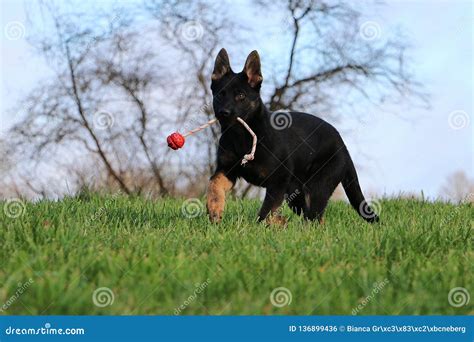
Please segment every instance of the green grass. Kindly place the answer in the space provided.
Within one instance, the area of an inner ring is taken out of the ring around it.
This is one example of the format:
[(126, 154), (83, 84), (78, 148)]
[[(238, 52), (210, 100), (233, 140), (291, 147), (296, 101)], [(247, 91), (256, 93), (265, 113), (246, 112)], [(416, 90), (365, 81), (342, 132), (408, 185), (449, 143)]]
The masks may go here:
[[(358, 315), (388, 314), (473, 314), (473, 297), (468, 305), (457, 308), (448, 304), (448, 294), (452, 288), (463, 287), (474, 297), (473, 207), (469, 203), (459, 206), (402, 199), (381, 201), (381, 223), (374, 226), (366, 223), (344, 202), (334, 202), (328, 207), (325, 226), (305, 222), (285, 208), (283, 214), (289, 218), (288, 227), (266, 226), (254, 222), (260, 201), (229, 200), (223, 223), (216, 225), (209, 224), (205, 214), (187, 219), (181, 211), (183, 199), (156, 200), (94, 195), (85, 195), (58, 201), (27, 202), (23, 215), (17, 218), (7, 217), (2, 209), (0, 217), (0, 304), (9, 303), (0, 314), (158, 314), (173, 315), (181, 305), (180, 314), (286, 314), (305, 315), (350, 314), (359, 305)], [(291, 304), (281, 307), (271, 305), (270, 294), (276, 287), (286, 287), (291, 293)], [(105, 307), (95, 306), (92, 299), (94, 291), (101, 287), (110, 288), (114, 295), (114, 303)], [(17, 296), (18, 287), (32, 278), (32, 283)]]

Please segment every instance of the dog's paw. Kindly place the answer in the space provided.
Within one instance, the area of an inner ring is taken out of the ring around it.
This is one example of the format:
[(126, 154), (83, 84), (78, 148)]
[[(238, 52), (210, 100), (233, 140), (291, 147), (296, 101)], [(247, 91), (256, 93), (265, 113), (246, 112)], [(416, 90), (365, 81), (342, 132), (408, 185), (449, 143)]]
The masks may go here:
[(219, 223), (222, 219), (222, 217), (224, 209), (224, 203), (223, 201), (219, 201), (216, 197), (208, 197), (207, 208), (208, 213), (210, 221), (213, 223)]
[(214, 211), (209, 211), (209, 218), (211, 223), (220, 223), (222, 219), (222, 212)]
[(217, 201), (212, 201), (212, 200), (207, 202), (207, 209), (209, 217), (210, 222), (213, 223), (217, 223), (221, 222), (223, 213), (223, 207), (220, 202), (219, 204)]
[(277, 225), (282, 227), (286, 227), (287, 225), (287, 219), (284, 217), (280, 215), (276, 214), (272, 215), (270, 215), (265, 219), (265, 223), (269, 225)]

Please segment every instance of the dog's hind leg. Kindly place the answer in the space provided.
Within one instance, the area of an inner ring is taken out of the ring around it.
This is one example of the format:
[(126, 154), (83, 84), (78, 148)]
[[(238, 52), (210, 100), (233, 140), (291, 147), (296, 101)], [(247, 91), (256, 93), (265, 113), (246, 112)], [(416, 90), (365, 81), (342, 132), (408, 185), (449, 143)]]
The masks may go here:
[(288, 198), (287, 201), (288, 205), (293, 212), (298, 215), (300, 215), (304, 212), (305, 204), (304, 196), (303, 194), (299, 194), (294, 198), (290, 200)]
[(285, 225), (286, 224), (286, 220), (278, 214), (278, 210), (280, 207), (284, 199), (285, 191), (280, 188), (276, 186), (267, 188), (265, 197), (261, 208), (258, 215), (258, 222), (265, 220), (272, 225), (273, 223)]
[(329, 200), (336, 187), (341, 181), (344, 169), (342, 162), (335, 157), (316, 169), (311, 177), (305, 184), (304, 190), (305, 198), (305, 204), (304, 217), (310, 220), (318, 219), (319, 223), (323, 223), (323, 215)]
[(297, 186), (298, 185), (294, 185), (290, 187), (289, 187), (285, 195), (285, 198), (287, 203), (289, 207), (292, 211), (298, 215), (300, 215), (304, 212), (305, 202), (303, 190), (301, 185)]
[(307, 202), (309, 202), (305, 208), (304, 215), (306, 219), (313, 220), (317, 219), (321, 224), (323, 220), (323, 215), (333, 190), (331, 190), (327, 185), (320, 181), (316, 181), (311, 184), (312, 192), (306, 195)]

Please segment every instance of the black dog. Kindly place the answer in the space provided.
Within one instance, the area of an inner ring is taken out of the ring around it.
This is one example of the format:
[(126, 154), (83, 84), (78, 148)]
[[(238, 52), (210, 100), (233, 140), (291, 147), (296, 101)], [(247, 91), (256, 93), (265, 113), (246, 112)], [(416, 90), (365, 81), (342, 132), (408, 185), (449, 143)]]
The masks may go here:
[[(297, 112), (280, 112), (270, 113), (265, 107), (260, 97), (262, 78), (259, 54), (255, 50), (249, 54), (242, 72), (234, 73), (231, 68), (226, 50), (222, 49), (217, 56), (212, 76), (213, 108), (222, 130), (217, 155), (217, 168), (209, 183), (207, 205), (211, 221), (216, 222), (221, 220), (225, 204), (225, 194), (234, 184), (237, 178), (241, 177), (250, 183), (266, 188), (266, 195), (258, 216), (259, 221), (264, 220), (270, 212), (275, 214), (285, 198), (293, 211), (299, 215), (303, 214), (305, 218), (322, 222), (322, 217), (330, 197), (338, 184), (342, 184), (352, 206), (367, 222), (376, 222), (379, 218), (365, 200), (360, 188), (356, 171), (346, 146), (336, 129), (324, 120), (309, 114)], [(257, 136), (258, 142), (254, 160), (242, 166), (240, 161), (252, 148), (252, 138), (248, 131), (237, 121), (237, 117), (243, 118)], [(274, 218), (281, 219), (278, 215), (269, 215), (270, 221)]]

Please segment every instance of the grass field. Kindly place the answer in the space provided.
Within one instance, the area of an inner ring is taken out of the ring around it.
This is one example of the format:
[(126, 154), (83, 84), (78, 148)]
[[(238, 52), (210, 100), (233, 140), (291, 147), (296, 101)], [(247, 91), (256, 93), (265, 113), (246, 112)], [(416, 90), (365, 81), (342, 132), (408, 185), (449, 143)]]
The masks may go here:
[[(74, 198), (67, 198), (58, 202), (44, 201), (34, 203), (1, 203), (0, 224), (0, 307), (1, 314), (218, 314), (293, 314), (297, 315), (358, 314), (473, 314), (473, 300), (466, 304), (466, 293), (474, 296), (473, 207), (467, 203), (461, 206), (402, 199), (380, 201), (382, 223), (375, 225), (366, 224), (345, 202), (334, 202), (328, 207), (325, 226), (303, 221), (286, 207), (283, 214), (290, 219), (287, 229), (254, 223), (260, 201), (229, 200), (223, 223), (211, 226), (199, 201), (192, 202), (176, 199), (150, 201), (139, 197), (84, 195)], [(455, 305), (449, 304), (448, 295), (456, 287), (464, 288), (461, 298), (451, 298)], [(20, 212), (11, 213), (13, 204), (19, 205)], [(184, 202), (188, 213), (182, 211)]]

